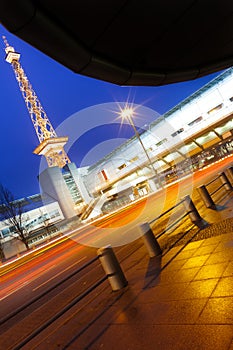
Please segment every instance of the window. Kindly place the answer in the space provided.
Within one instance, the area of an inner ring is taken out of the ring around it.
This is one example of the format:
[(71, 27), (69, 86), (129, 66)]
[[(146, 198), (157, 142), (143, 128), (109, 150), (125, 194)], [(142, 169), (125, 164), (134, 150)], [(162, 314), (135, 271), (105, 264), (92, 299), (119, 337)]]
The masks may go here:
[(181, 128), (175, 132), (170, 135), (173, 137), (174, 137), (183, 132), (184, 130), (184, 128)]
[(163, 143), (167, 142), (167, 138), (165, 138), (163, 139), (157, 143), (156, 144), (157, 147), (161, 146)]
[(2, 229), (1, 232), (2, 236), (5, 237), (9, 235), (10, 233), (10, 232), (9, 228), (4, 228), (6, 229)]
[(100, 173), (101, 173), (101, 175), (106, 182), (108, 179), (108, 177), (106, 172), (103, 168)]
[(117, 168), (120, 170), (121, 170), (126, 167), (126, 164), (125, 163), (121, 165)]
[(215, 113), (217, 111), (222, 108), (223, 104), (220, 104), (216, 106), (207, 112), (209, 114)]
[(193, 126), (195, 124), (200, 123), (198, 122), (202, 121), (203, 117), (201, 116), (195, 119), (189, 123), (188, 122), (188, 126)]
[(136, 156), (131, 159), (130, 160), (131, 163), (136, 162), (134, 161), (138, 160), (138, 156)]
[(153, 151), (153, 148), (151, 147), (150, 146), (147, 150), (147, 152)]
[(49, 213), (49, 216), (51, 219), (56, 217), (60, 216), (60, 213), (58, 209), (55, 210)]

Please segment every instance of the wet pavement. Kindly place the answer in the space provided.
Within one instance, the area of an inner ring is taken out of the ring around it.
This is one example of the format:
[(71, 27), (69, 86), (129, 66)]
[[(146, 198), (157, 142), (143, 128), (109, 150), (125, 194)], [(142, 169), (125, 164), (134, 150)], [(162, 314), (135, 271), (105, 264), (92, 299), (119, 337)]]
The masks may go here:
[(123, 263), (123, 268), (127, 269), (126, 275), (130, 284), (124, 291), (114, 292), (116, 300), (110, 299), (104, 313), (79, 336), (68, 348), (73, 349), (90, 349), (135, 350), (139, 349), (174, 350), (186, 350), (190, 349), (207, 350), (233, 350), (233, 229), (232, 232), (193, 242), (183, 246), (176, 247), (160, 258), (150, 258), (145, 254), (145, 248), (142, 246), (133, 257)]
[(135, 350), (161, 350), (233, 350), (233, 220), (232, 215), (233, 197), (230, 193), (224, 200), (220, 210), (205, 210), (205, 220), (211, 224), (203, 230), (194, 231), (188, 241), (169, 250), (163, 252), (162, 257), (149, 258), (145, 246), (141, 245), (132, 256), (121, 263), (129, 284), (123, 291), (111, 292), (111, 298), (106, 297), (104, 305), (96, 298), (95, 303), (95, 319), (85, 329), (82, 333), (78, 333), (69, 344), (68, 349)]

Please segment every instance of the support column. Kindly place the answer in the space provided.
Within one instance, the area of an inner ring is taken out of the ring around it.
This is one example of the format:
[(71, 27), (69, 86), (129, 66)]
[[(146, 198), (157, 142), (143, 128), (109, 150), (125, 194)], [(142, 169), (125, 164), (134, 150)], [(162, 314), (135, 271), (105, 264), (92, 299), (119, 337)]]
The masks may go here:
[(155, 192), (157, 189), (157, 187), (155, 183), (151, 178), (149, 181), (148, 179), (148, 184), (152, 192)]

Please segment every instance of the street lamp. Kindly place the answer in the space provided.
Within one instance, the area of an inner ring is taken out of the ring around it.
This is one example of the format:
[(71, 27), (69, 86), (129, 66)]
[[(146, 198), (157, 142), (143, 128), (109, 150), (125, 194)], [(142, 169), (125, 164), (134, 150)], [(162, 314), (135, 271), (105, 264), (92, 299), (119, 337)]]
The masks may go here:
[(151, 167), (155, 175), (157, 180), (160, 187), (162, 187), (162, 184), (159, 176), (158, 173), (154, 167), (146, 149), (136, 128), (132, 118), (133, 113), (133, 109), (129, 107), (127, 107), (122, 110), (120, 115), (123, 120), (126, 118), (132, 127), (138, 140), (140, 143), (146, 156)]

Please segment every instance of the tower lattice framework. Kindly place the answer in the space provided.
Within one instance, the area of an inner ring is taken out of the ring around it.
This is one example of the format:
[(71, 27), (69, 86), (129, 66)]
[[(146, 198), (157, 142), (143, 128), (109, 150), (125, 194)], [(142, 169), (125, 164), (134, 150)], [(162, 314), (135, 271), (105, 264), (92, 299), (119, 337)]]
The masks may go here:
[(7, 43), (6, 37), (3, 37), (5, 45), (6, 58), (5, 59), (12, 67), (19, 85), (20, 91), (21, 91), (32, 122), (38, 138), (40, 143), (33, 153), (40, 155), (44, 155), (47, 161), (49, 167), (53, 166), (57, 166), (62, 168), (68, 163), (70, 163), (70, 160), (67, 155), (64, 149), (64, 146), (68, 140), (68, 137), (58, 137), (42, 106), (25, 73), (19, 61), (20, 57), (20, 54), (16, 52), (14, 48)]

